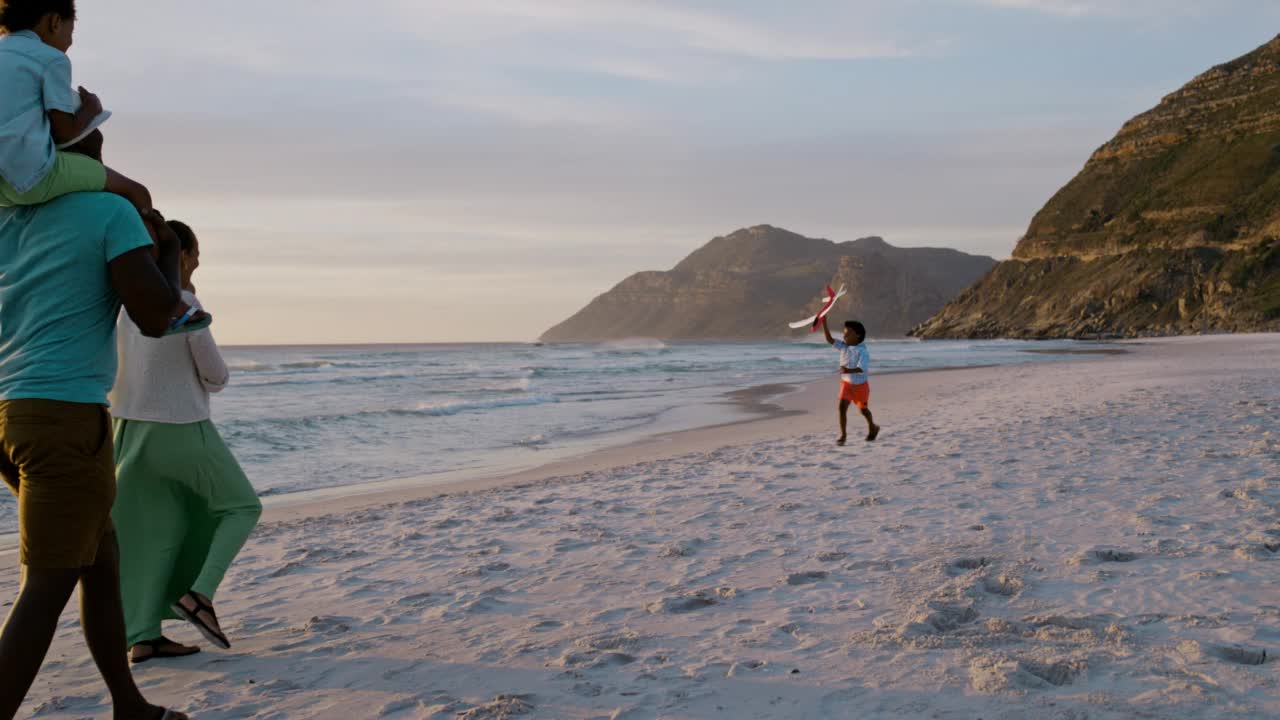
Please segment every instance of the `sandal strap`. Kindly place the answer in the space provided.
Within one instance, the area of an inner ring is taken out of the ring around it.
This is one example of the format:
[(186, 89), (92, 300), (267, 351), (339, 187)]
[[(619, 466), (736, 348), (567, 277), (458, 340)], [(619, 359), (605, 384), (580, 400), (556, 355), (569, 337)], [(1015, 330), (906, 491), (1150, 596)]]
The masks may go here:
[(215, 610), (211, 605), (204, 602), (193, 592), (188, 591), (184, 596), (191, 599), (195, 606), (194, 613), (206, 612), (217, 622), (217, 616)]
[[(229, 641), (222, 630), (216, 613), (210, 603), (203, 602), (193, 591), (189, 591), (173, 606), (173, 610), (197, 626), (208, 639), (221, 647), (229, 647)], [(189, 598), (194, 605), (194, 609), (188, 609), (181, 603), (184, 598)], [(200, 617), (201, 612), (207, 613), (212, 621), (212, 625)]]

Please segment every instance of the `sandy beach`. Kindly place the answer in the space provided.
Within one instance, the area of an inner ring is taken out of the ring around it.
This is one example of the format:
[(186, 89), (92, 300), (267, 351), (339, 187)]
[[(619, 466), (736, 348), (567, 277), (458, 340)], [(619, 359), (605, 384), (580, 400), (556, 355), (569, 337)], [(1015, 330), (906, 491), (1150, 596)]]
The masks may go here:
[[(506, 477), (424, 489), (412, 487), (272, 506), (216, 598), (234, 649), (138, 666), (136, 674), (149, 697), (203, 719), (394, 718), (1040, 718), (1044, 720), (1280, 717), (1280, 711), (1280, 335), (1245, 335), (1118, 343), (1128, 353), (1079, 355), (1056, 363), (873, 376), (872, 406), (885, 429), (878, 442), (834, 446), (834, 377), (776, 399), (782, 411), (765, 420), (680, 433)], [(69, 612), (20, 718), (110, 717), (104, 690)], [(7, 607), (17, 588), (12, 555), (0, 558), (0, 597)], [(167, 634), (194, 643), (197, 633), (174, 622)]]

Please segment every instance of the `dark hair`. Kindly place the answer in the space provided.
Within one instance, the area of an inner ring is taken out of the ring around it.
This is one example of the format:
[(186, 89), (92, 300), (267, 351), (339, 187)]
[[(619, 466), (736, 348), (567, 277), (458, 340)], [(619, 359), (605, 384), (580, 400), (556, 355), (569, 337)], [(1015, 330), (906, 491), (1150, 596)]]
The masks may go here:
[(0, 26), (6, 33), (14, 33), (35, 28), (46, 14), (52, 13), (67, 21), (74, 20), (76, 16), (75, 0), (0, 0)]
[(195, 234), (187, 224), (177, 220), (168, 220), (167, 225), (172, 229), (179, 239), (180, 243), (180, 247), (182, 251), (190, 251), (195, 245), (197, 241)]
[(845, 327), (852, 330), (861, 337), (866, 338), (866, 330), (863, 324), (858, 321), (846, 321)]

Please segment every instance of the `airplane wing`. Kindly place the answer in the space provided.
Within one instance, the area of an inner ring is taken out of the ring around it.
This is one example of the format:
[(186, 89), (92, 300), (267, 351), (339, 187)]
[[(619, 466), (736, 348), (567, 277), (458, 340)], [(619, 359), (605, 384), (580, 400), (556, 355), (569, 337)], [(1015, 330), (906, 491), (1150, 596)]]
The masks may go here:
[(800, 321), (789, 323), (790, 329), (799, 329), (808, 326), (812, 329), (816, 330), (820, 322), (830, 311), (837, 300), (844, 296), (847, 292), (846, 288), (842, 286), (839, 292), (835, 292), (828, 286), (826, 289), (826, 297), (823, 308), (816, 314), (810, 317)]

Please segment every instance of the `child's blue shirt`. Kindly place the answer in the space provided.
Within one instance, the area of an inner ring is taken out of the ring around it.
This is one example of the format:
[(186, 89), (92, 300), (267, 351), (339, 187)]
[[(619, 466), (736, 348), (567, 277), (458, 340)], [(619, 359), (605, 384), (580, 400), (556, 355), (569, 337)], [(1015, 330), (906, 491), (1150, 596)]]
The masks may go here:
[(33, 189), (52, 168), (56, 154), (47, 112), (54, 110), (74, 114), (80, 107), (80, 97), (72, 87), (71, 63), (66, 54), (46, 44), (31, 30), (0, 36), (0, 98), (5, 99), (0, 105), (0, 175), (19, 195)]

